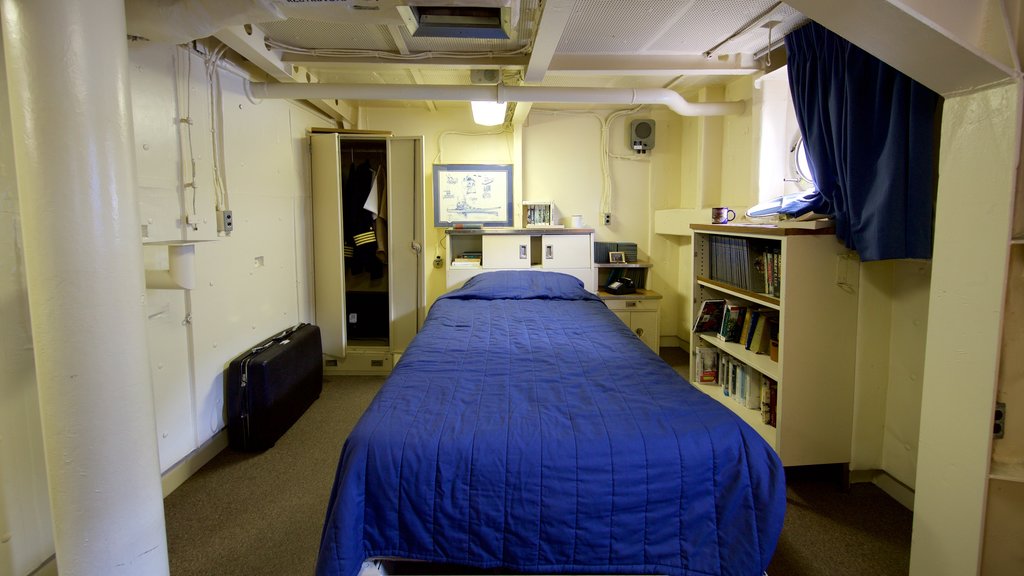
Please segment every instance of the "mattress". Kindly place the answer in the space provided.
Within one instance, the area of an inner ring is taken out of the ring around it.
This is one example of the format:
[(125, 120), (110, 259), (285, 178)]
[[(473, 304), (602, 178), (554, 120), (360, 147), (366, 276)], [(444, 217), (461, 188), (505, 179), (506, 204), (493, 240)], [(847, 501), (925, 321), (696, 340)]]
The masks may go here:
[(760, 575), (768, 565), (781, 530), (785, 506), (784, 471), (774, 451), (739, 417), (689, 384), (639, 340), (604, 304), (571, 276), (547, 272), (513, 271), (483, 273), (435, 302), (422, 328), (344, 444), (328, 507), (317, 564), (317, 574), (356, 576), (364, 559), (395, 558), (522, 572), (702, 575)]

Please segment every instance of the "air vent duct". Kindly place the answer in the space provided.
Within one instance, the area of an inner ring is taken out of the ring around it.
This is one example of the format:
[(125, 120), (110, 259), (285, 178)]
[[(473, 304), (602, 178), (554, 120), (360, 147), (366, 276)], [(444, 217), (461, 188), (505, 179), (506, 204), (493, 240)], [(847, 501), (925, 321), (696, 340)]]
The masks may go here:
[(512, 38), (512, 31), (517, 20), (518, 0), (470, 0), (463, 2), (421, 0), (406, 6), (396, 6), (411, 34), (415, 37), (431, 37), (504, 40)]

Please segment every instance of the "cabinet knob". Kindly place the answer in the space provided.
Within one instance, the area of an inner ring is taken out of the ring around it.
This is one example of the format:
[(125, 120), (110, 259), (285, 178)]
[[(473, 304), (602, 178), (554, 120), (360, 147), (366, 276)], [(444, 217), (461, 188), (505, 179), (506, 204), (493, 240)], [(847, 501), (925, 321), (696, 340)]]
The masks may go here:
[(545, 258), (548, 259), (553, 259), (553, 245), (548, 244), (550, 245), (545, 245)]
[(637, 307), (638, 303), (634, 301), (630, 301), (625, 303), (626, 307)]
[(638, 336), (641, 337), (643, 336), (644, 332), (643, 328), (637, 328), (636, 331), (635, 331)]
[(524, 244), (520, 244), (519, 247), (519, 258), (521, 259), (525, 259), (528, 257), (527, 254), (527, 246)]

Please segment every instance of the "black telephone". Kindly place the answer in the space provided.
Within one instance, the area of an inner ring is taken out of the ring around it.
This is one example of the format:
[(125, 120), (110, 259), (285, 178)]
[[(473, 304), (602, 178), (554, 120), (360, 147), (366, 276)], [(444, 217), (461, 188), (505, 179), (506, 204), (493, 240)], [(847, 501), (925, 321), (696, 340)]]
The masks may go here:
[(621, 277), (609, 283), (605, 288), (608, 293), (618, 295), (631, 294), (636, 292), (636, 287), (632, 279), (625, 277)]

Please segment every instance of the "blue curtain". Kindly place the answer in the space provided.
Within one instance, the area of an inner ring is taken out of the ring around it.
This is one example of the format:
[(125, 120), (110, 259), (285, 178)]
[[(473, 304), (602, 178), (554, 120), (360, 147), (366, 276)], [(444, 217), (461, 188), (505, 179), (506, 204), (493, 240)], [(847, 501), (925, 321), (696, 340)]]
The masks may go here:
[(930, 258), (932, 253), (933, 210), (937, 179), (942, 97), (815, 22), (810, 23), (786, 36), (788, 76), (798, 121), (805, 143), (815, 182), (836, 225), (836, 235), (865, 261), (907, 258)]

